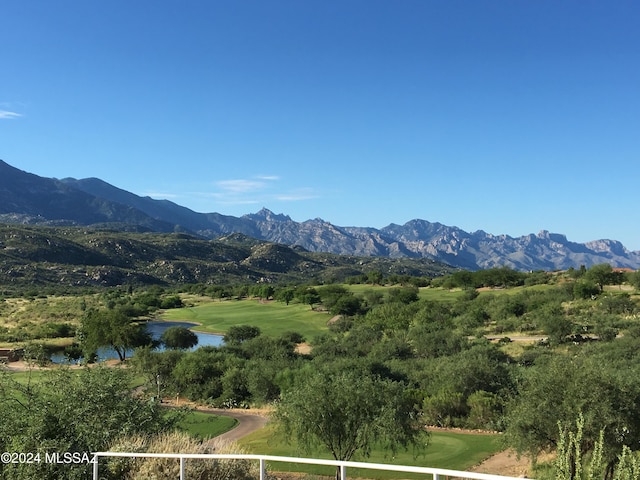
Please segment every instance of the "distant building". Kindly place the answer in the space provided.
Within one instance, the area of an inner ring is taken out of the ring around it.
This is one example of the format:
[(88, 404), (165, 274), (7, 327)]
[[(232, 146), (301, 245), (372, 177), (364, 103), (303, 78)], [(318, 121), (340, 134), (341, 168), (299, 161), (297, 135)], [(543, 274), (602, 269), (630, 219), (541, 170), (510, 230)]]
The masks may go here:
[(15, 362), (21, 360), (25, 351), (21, 348), (9, 349), (5, 348), (0, 350), (0, 363), (5, 362)]

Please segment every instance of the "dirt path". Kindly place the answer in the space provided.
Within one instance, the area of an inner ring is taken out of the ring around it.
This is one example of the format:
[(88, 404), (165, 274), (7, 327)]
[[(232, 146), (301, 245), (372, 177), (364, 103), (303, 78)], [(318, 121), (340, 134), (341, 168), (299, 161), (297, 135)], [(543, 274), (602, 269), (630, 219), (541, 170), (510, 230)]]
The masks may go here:
[[(487, 458), (479, 464), (467, 469), (472, 472), (523, 478), (531, 478), (530, 459), (524, 456), (518, 458), (517, 454), (513, 450), (509, 449), (497, 453)], [(481, 430), (471, 430), (456, 428), (441, 428), (440, 427), (429, 427), (429, 431), (441, 431), (459, 433), (463, 433), (471, 435), (485, 435), (493, 433)], [(546, 461), (549, 459), (545, 456), (541, 456), (538, 461)]]
[(530, 462), (528, 458), (522, 457), (518, 459), (516, 454), (511, 450), (505, 450), (490, 457), (477, 466), (470, 468), (473, 472), (507, 476), (514, 477), (525, 477), (530, 478)]
[(255, 431), (265, 426), (268, 421), (268, 417), (262, 413), (256, 413), (249, 410), (229, 409), (197, 408), (198, 411), (215, 415), (231, 417), (238, 420), (238, 424), (231, 430), (216, 437), (216, 439), (230, 442), (234, 442)]
[[(85, 365), (69, 364), (48, 364), (42, 367), (34, 364), (30, 364), (21, 359), (20, 361), (10, 362), (0, 366), (0, 368), (10, 372), (25, 372), (30, 370), (34, 371), (43, 370), (62, 369), (66, 368), (75, 369), (81, 369), (85, 367)], [(86, 365), (90, 368), (93, 368), (98, 366), (117, 367), (125, 368), (125, 364), (116, 359), (111, 359), (106, 361)]]

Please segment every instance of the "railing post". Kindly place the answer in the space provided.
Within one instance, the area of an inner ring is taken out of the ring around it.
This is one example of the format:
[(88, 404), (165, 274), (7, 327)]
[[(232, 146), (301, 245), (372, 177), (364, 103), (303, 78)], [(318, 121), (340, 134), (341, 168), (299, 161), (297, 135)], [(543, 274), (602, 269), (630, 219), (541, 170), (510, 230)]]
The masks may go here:
[(185, 476), (185, 466), (184, 457), (180, 457), (180, 480), (184, 480)]
[(99, 476), (98, 475), (98, 458), (100, 458), (96, 455), (94, 455), (93, 460), (93, 480), (98, 480)]
[(341, 464), (340, 467), (340, 480), (345, 480), (347, 479), (346, 474), (346, 466), (343, 464)]
[(259, 461), (260, 476), (260, 480), (266, 480), (265, 461), (262, 457)]
[(440, 480), (440, 475), (435, 473), (433, 475), (433, 480)]

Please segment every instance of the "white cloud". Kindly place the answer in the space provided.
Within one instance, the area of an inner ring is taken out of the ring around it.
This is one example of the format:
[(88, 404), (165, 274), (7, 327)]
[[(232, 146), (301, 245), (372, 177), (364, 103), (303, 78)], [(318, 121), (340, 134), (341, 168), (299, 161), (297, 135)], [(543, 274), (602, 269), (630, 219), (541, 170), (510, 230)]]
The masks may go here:
[(256, 205), (261, 203), (261, 201), (259, 200), (254, 200), (244, 199), (246, 200), (238, 199), (232, 199), (224, 200), (226, 199), (222, 199), (218, 201), (218, 203), (224, 205)]
[(237, 193), (245, 193), (262, 189), (265, 185), (265, 183), (261, 181), (244, 179), (238, 179), (236, 180), (226, 180), (217, 182), (217, 185), (224, 190), (228, 192)]
[(216, 185), (227, 193), (231, 193), (238, 194), (259, 191), (257, 190), (262, 190), (268, 187), (268, 182), (273, 182), (278, 181), (281, 177), (274, 175), (257, 175), (252, 178), (246, 179), (240, 179), (224, 180), (216, 182)]
[(306, 188), (304, 189), (299, 189), (289, 193), (280, 194), (275, 197), (278, 201), (282, 201), (286, 202), (291, 201), (297, 201), (308, 200), (318, 198), (318, 195), (311, 190), (313, 189)]
[(22, 117), (22, 115), (18, 113), (10, 111), (4, 110), (0, 110), (0, 119), (10, 119)]
[(278, 189), (277, 184), (281, 179), (278, 175), (257, 175), (247, 179), (243, 179), (225, 180), (216, 182), (216, 186), (220, 189), (218, 192), (211, 192), (206, 195), (212, 198), (215, 198), (218, 203), (228, 205), (241, 205), (268, 204), (275, 201), (286, 202), (302, 201), (319, 197), (311, 188), (297, 188), (287, 192), (278, 193), (274, 190)]

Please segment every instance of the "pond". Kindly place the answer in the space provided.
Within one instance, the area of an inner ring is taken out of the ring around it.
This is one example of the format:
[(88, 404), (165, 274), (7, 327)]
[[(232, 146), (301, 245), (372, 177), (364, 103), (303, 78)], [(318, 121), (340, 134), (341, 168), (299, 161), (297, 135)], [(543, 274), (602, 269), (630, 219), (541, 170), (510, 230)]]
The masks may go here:
[[(147, 330), (151, 335), (154, 340), (159, 340), (163, 333), (169, 328), (179, 326), (187, 328), (191, 328), (197, 326), (197, 324), (188, 322), (180, 322), (174, 321), (170, 322), (158, 321), (151, 321), (147, 323)], [(198, 338), (198, 343), (192, 350), (202, 346), (220, 346), (223, 342), (223, 336), (219, 335), (194, 331), (194, 332)], [(161, 351), (164, 350), (164, 346), (162, 346), (157, 350)]]
[[(165, 330), (171, 327), (179, 326), (191, 328), (198, 324), (187, 322), (169, 322), (151, 321), (147, 323), (147, 330), (151, 335), (153, 340), (159, 340)], [(194, 350), (202, 346), (220, 346), (223, 342), (223, 336), (214, 334), (205, 333), (194, 331), (198, 339), (198, 344), (189, 350)], [(114, 358), (118, 358), (117, 353), (111, 348), (102, 348), (98, 350), (98, 361), (102, 361)], [(64, 364), (69, 362), (61, 351), (50, 356), (53, 363)], [(163, 351), (166, 349), (161, 344), (155, 351)], [(127, 358), (133, 354), (133, 349), (127, 352)]]

